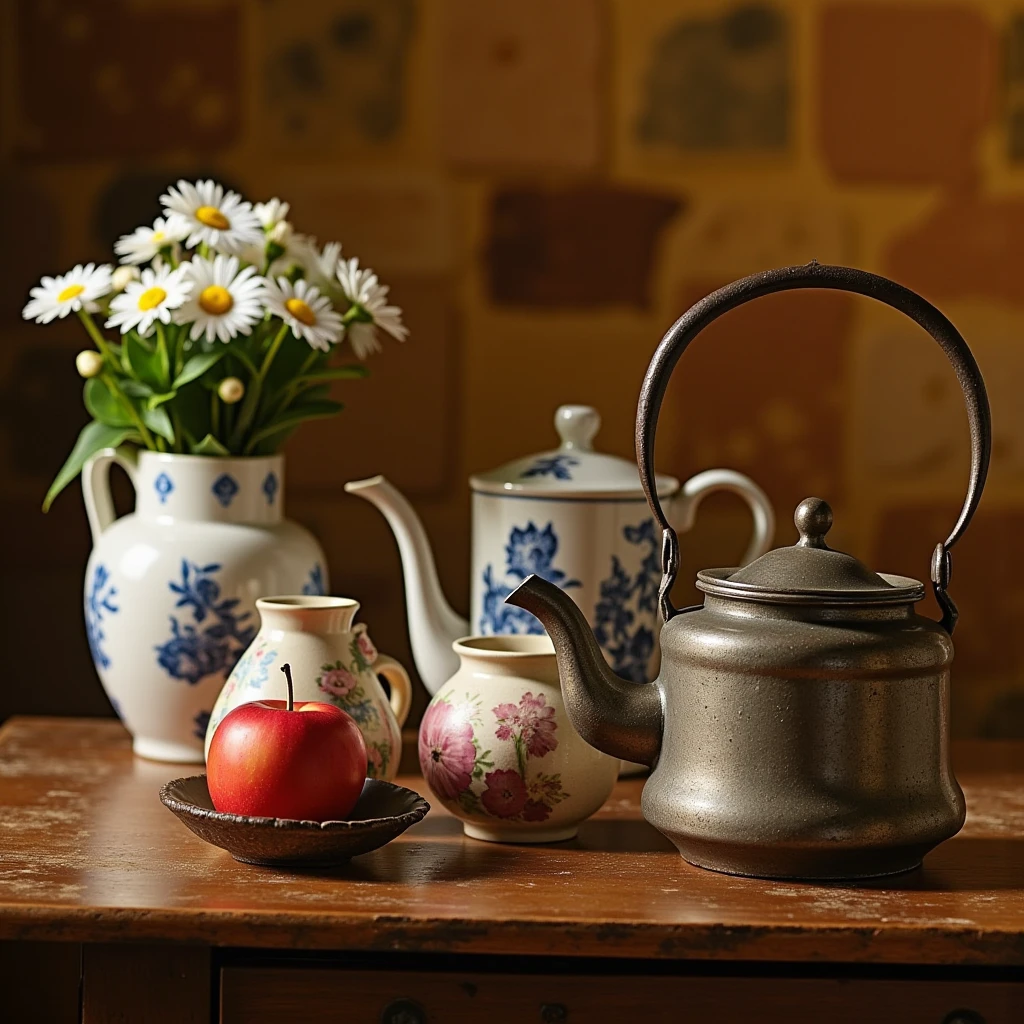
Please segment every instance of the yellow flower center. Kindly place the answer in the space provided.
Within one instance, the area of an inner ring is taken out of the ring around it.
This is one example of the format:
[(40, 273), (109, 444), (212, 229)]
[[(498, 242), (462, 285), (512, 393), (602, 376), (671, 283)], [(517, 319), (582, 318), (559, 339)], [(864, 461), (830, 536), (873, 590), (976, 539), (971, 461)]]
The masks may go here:
[(155, 243), (161, 242), (165, 237), (165, 233), (162, 231), (154, 231), (151, 237), (151, 241)]
[(139, 296), (138, 303), (138, 309), (141, 311), (147, 311), (160, 305), (166, 299), (167, 295), (166, 291), (159, 287), (151, 287), (145, 291)]
[(62, 290), (57, 297), (57, 301), (61, 303), (67, 302), (73, 299), (82, 293), (85, 289), (84, 285), (80, 284), (72, 284)]
[(196, 218), (205, 225), (220, 230), (226, 230), (230, 228), (230, 222), (218, 208), (204, 205), (199, 207), (195, 212)]
[(297, 320), (307, 326), (313, 326), (317, 321), (316, 315), (307, 303), (300, 299), (295, 297), (285, 300), (285, 307), (290, 314)]
[(233, 297), (227, 289), (218, 285), (212, 285), (203, 289), (199, 296), (198, 304), (205, 312), (211, 315), (222, 315), (228, 312), (234, 304)]

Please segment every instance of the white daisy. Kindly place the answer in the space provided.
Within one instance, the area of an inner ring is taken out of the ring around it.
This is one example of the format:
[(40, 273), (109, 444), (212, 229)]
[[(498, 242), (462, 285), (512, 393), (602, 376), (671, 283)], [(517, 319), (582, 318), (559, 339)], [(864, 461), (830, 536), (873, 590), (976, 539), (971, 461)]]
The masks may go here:
[[(290, 275), (293, 268), (298, 267), (304, 276), (309, 276), (307, 267), (315, 260), (317, 253), (315, 239), (310, 236), (290, 230), (280, 231), (282, 227), (292, 227), (286, 222), (280, 222), (267, 237), (266, 244), (248, 245), (241, 254), (243, 260), (262, 268), (267, 257), (267, 248), (274, 257), (266, 271), (266, 278), (273, 279), (282, 275)], [(321, 286), (321, 292), (326, 290)]]
[(322, 292), (328, 292), (332, 289), (337, 290), (337, 282), (335, 276), (342, 249), (341, 242), (327, 242), (321, 250), (316, 247), (315, 240), (311, 239), (312, 244), (306, 254), (305, 265), (307, 276), (319, 287)]
[(186, 221), (181, 216), (173, 215), (167, 218), (157, 217), (152, 227), (141, 226), (132, 233), (121, 237), (115, 244), (115, 251), (120, 258), (120, 262), (126, 264), (140, 264), (148, 262), (156, 257), (164, 247), (172, 246), (186, 238), (190, 230)]
[(123, 335), (134, 327), (142, 337), (150, 334), (154, 321), (159, 320), (166, 324), (170, 322), (172, 311), (184, 304), (193, 286), (191, 280), (185, 278), (185, 264), (176, 269), (163, 266), (155, 270), (148, 268), (142, 269), (141, 280), (129, 283), (123, 293), (115, 297), (111, 302), (112, 315), (106, 322), (106, 327), (118, 327)]
[(217, 255), (213, 261), (196, 256), (183, 265), (186, 277), (192, 284), (192, 290), (187, 300), (175, 313), (175, 321), (180, 324), (191, 322), (190, 338), (193, 342), (205, 333), (206, 341), (211, 342), (215, 337), (225, 343), (240, 334), (249, 335), (253, 326), (263, 318), (264, 279), (258, 276), (255, 267), (247, 266), (239, 272), (239, 258)]
[(357, 315), (347, 324), (348, 338), (357, 357), (362, 358), (381, 349), (375, 328), (380, 328), (402, 343), (409, 332), (402, 322), (400, 308), (387, 303), (388, 287), (380, 284), (376, 275), (368, 268), (360, 269), (356, 258), (338, 261), (336, 275), (346, 301), (358, 308)]
[(71, 271), (56, 277), (43, 277), (39, 285), (30, 290), (30, 300), (23, 309), (23, 317), (27, 320), (33, 319), (38, 323), (47, 323), (58, 317), (62, 318), (72, 312), (77, 312), (83, 308), (90, 312), (95, 310), (94, 301), (111, 290), (112, 268), (108, 265), (97, 265), (90, 263), (86, 265), (76, 265)]
[(275, 197), (264, 203), (257, 202), (252, 209), (265, 231), (271, 231), (277, 224), (286, 220), (291, 205)]
[(311, 347), (326, 352), (343, 337), (344, 329), (341, 317), (333, 308), (329, 298), (323, 296), (315, 286), (301, 279), (293, 283), (283, 276), (275, 282), (267, 280), (265, 301), (267, 308), (290, 326), (295, 337), (305, 339)]
[(183, 216), (190, 231), (185, 244), (190, 247), (203, 243), (219, 251), (231, 254), (240, 254), (250, 245), (262, 245), (263, 233), (259, 219), (250, 204), (232, 191), (225, 192), (224, 187), (210, 180), (202, 180), (193, 184), (180, 179), (176, 187), (170, 187), (160, 201), (167, 213)]

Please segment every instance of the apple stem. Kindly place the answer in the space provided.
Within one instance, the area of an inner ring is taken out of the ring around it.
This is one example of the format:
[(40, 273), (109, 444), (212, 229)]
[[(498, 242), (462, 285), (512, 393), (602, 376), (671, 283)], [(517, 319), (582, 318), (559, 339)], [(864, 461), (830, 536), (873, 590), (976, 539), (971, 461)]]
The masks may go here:
[(282, 667), (281, 671), (285, 674), (287, 685), (287, 711), (294, 711), (294, 698), (293, 683), (291, 673), (290, 664), (285, 663)]

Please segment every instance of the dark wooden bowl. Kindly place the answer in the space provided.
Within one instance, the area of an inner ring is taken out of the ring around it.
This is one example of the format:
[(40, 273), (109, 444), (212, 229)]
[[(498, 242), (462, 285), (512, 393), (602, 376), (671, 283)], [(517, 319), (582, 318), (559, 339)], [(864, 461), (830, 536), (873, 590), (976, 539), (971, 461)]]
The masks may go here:
[(326, 865), (341, 862), (382, 847), (424, 817), (429, 809), (428, 802), (411, 790), (381, 780), (367, 779), (349, 820), (323, 822), (246, 816), (217, 812), (213, 806), (205, 775), (172, 780), (161, 788), (160, 799), (187, 827), (202, 839), (229, 852), (235, 859), (244, 863), (273, 866)]

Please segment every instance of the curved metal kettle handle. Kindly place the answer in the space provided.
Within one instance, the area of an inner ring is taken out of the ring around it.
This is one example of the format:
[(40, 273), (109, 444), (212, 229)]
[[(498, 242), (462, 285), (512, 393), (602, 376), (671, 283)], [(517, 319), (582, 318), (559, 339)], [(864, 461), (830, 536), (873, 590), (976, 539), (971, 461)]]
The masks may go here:
[(667, 385), (677, 361), (696, 335), (720, 316), (739, 305), (771, 293), (800, 289), (834, 289), (871, 297), (904, 313), (927, 331), (939, 343), (953, 367), (965, 397), (971, 435), (971, 469), (967, 493), (960, 515), (949, 537), (934, 549), (930, 573), (935, 595), (943, 613), (941, 624), (951, 634), (958, 618), (957, 607), (947, 592), (951, 571), (950, 549), (965, 531), (979, 503), (989, 467), (991, 448), (991, 416), (985, 385), (974, 356), (956, 328), (938, 309), (913, 291), (882, 276), (852, 268), (819, 264), (815, 261), (806, 265), (770, 270), (735, 281), (698, 301), (669, 328), (654, 354), (643, 383), (638, 406), (635, 440), (642, 485), (655, 517), (662, 530), (662, 580), (659, 590), (659, 605), (665, 622), (681, 611), (672, 605), (669, 597), (679, 569), (679, 542), (663, 511), (655, 484), (654, 455), (657, 421)]

